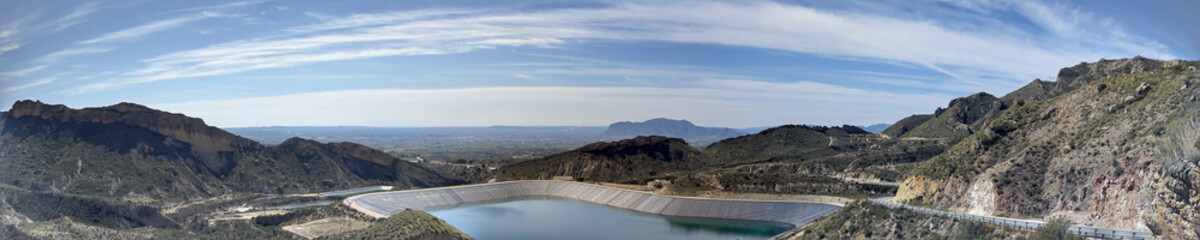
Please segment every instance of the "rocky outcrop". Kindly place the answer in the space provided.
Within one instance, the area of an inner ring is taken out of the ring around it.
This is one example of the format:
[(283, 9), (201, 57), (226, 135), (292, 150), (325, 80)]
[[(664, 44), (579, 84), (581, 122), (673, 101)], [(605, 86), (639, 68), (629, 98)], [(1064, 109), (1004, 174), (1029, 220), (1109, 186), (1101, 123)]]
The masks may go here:
[(1144, 71), (1176, 66), (1185, 63), (1179, 60), (1161, 61), (1138, 56), (1130, 59), (1109, 60), (1103, 59), (1097, 62), (1083, 62), (1074, 66), (1061, 69), (1053, 82), (1037, 79), (1025, 86), (1002, 97), (1002, 101), (1011, 105), (1017, 100), (1030, 101), (1042, 101), (1060, 95), (1097, 80), (1107, 77), (1132, 73), (1139, 73)]
[(977, 131), (989, 120), (997, 116), (1009, 106), (992, 95), (981, 92), (973, 95), (952, 100), (946, 108), (938, 108), (930, 119), (911, 129), (902, 133), (899, 137), (931, 138), (941, 138), (960, 139)]
[[(1148, 203), (1145, 207), (1144, 219), (1146, 224), (1155, 234), (1176, 239), (1200, 239), (1200, 114), (1200, 106), (1193, 104), (1188, 108), (1182, 110), (1171, 127), (1164, 128), (1164, 133), (1168, 136), (1161, 148), (1163, 153), (1155, 160), (1159, 165), (1150, 175), (1148, 183), (1142, 197), (1148, 198)], [(1188, 77), (1189, 85), (1200, 83), (1200, 73), (1190, 70)]]

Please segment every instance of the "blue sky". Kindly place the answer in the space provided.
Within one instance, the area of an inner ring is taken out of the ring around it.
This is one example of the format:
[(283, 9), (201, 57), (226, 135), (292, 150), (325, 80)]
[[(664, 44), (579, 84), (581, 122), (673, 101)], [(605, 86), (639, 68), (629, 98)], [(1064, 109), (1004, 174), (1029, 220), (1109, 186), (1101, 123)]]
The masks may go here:
[(389, 126), (592, 125), (664, 117), (691, 120), (699, 125), (745, 127), (796, 123), (824, 125), (890, 123), (911, 114), (931, 112), (953, 98), (983, 91), (1000, 96), (1038, 78), (1052, 78), (1060, 68), (1084, 62), (1140, 56), (1163, 59), (1197, 59), (1200, 53), (1200, 19), (1194, 16), (1200, 5), (1194, 1), (1060, 1), (956, 0), (896, 1), (395, 1), (170, 1), (0, 1), (0, 92), (0, 102), (34, 99), (74, 107), (94, 107), (129, 101), (201, 118), (215, 126), (321, 126), (344, 125)]

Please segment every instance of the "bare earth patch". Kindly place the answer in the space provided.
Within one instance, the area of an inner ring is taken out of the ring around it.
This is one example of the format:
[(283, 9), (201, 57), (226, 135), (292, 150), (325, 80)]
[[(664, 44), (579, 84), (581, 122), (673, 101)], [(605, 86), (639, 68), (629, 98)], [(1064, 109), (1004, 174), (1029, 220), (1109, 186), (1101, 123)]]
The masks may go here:
[(356, 230), (365, 229), (370, 226), (370, 223), (346, 217), (331, 217), (299, 224), (284, 226), (284, 230), (308, 239), (312, 239), (325, 236), (343, 233)]

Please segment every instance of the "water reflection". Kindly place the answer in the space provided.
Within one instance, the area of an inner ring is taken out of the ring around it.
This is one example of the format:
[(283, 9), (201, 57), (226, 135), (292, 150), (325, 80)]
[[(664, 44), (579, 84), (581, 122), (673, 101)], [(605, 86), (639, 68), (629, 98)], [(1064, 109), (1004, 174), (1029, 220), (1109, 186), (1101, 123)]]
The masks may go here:
[(747, 221), (706, 219), (671, 217), (664, 217), (670, 225), (672, 231), (677, 231), (686, 233), (699, 232), (710, 232), (733, 233), (754, 236), (764, 236), (771, 237), (794, 227), (790, 224), (770, 222)]
[(524, 217), (524, 212), (521, 211), (515, 208), (509, 207), (490, 205), (485, 205), (471, 208), (471, 210), (483, 217), (493, 218), (514, 217)]
[(539, 198), (541, 199), (523, 199), (459, 206), (428, 211), (474, 237), (481, 240), (504, 239), (651, 239), (659, 240), (682, 239), (767, 239), (792, 227), (788, 224), (763, 222), (670, 217), (641, 213), (571, 200)]

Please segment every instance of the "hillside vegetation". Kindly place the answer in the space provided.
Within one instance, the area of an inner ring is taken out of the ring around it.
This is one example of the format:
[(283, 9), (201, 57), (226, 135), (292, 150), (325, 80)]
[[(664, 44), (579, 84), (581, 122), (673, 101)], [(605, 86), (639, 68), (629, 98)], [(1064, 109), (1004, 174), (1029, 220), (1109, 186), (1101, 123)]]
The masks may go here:
[(1200, 91), (1200, 74), (1194, 70), (1197, 62), (1165, 61), (1134, 58), (1083, 64), (1061, 70), (1058, 83), (1050, 84), (1036, 80), (1029, 89), (1053, 89), (1043, 92), (1052, 96), (1013, 92), (1030, 100), (1015, 98), (1012, 107), (942, 154), (916, 166), (906, 178), (899, 191), (897, 201), (983, 214), (1026, 217), (1031, 216), (1062, 217), (1081, 224), (1124, 229), (1149, 229), (1158, 234), (1181, 238), (1196, 238), (1196, 225), (1180, 223), (1197, 222), (1195, 177), (1197, 153), (1196, 122), (1200, 120), (1200, 106), (1195, 98)]
[(326, 238), (330, 239), (365, 240), (372, 239), (401, 239), (424, 240), (445, 240), (474, 239), (444, 221), (433, 216), (425, 212), (416, 210), (404, 210), (374, 224), (367, 229), (355, 232), (349, 236), (337, 236)]
[(1014, 229), (999, 227), (979, 222), (927, 214), (900, 208), (888, 208), (881, 205), (861, 200), (847, 205), (839, 211), (784, 235), (779, 239), (945, 239), (1027, 239), (1026, 232)]

